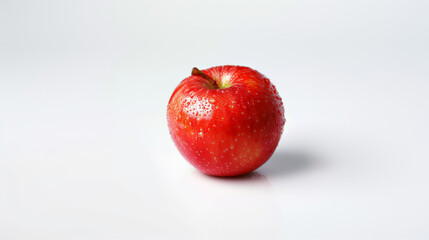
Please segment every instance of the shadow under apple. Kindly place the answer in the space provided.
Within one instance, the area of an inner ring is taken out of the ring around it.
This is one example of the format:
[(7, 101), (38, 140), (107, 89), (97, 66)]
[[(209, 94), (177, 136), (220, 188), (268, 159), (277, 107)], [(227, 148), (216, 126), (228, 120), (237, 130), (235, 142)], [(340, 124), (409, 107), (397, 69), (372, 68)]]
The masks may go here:
[(286, 176), (298, 174), (317, 168), (320, 164), (312, 155), (304, 152), (292, 151), (279, 150), (274, 153), (270, 160), (265, 163), (259, 170), (260, 173), (268, 177), (275, 176)]
[(252, 172), (243, 175), (228, 177), (219, 177), (207, 175), (203, 173), (198, 172), (197, 174), (203, 176), (206, 180), (218, 182), (249, 183), (267, 183), (268, 178), (272, 177), (285, 176), (289, 176), (309, 171), (316, 168), (321, 164), (313, 156), (304, 152), (294, 151), (289, 151), (281, 150), (275, 152), (271, 158), (262, 166), (258, 169)]
[(245, 174), (237, 176), (225, 177), (220, 177), (205, 175), (214, 180), (220, 181), (231, 182), (262, 182), (267, 181), (267, 177), (262, 174), (261, 174), (255, 170), (255, 171)]

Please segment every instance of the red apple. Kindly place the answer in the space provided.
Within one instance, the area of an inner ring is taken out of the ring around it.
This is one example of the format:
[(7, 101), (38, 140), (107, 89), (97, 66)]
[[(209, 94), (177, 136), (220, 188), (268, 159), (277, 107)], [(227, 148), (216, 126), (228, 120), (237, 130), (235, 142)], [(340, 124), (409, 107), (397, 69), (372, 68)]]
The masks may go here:
[(192, 71), (192, 75), (181, 82), (174, 91), (168, 103), (167, 116), (170, 133), (175, 144), (182, 155), (196, 168), (206, 174), (216, 176), (235, 176), (251, 172), (265, 163), (275, 151), (283, 131), (285, 121), (283, 103), (274, 85), (263, 75), (257, 71), (247, 67), (237, 66), (219, 66), (200, 71), (196, 67)]

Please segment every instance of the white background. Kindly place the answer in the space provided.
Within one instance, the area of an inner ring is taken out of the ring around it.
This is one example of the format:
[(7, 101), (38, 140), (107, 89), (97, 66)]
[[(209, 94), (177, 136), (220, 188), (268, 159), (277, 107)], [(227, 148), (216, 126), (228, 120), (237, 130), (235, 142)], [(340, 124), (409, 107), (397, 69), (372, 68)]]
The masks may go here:
[[(346, 1), (334, 0), (272, 1), (232, 0), (210, 1), (24, 1), (0, 0), (0, 240), (27, 239), (293, 239), (429, 239), (429, 174), (429, 96), (429, 2), (425, 0), (380, 0)], [(192, 67), (206, 68), (228, 64), (245, 65), (256, 69), (269, 77), (277, 87), (285, 103), (287, 120), (285, 132), (273, 158), (254, 173), (241, 178), (227, 179), (209, 177), (199, 173), (181, 157), (170, 138), (166, 121), (166, 107), (171, 94), (178, 83), (189, 75)]]

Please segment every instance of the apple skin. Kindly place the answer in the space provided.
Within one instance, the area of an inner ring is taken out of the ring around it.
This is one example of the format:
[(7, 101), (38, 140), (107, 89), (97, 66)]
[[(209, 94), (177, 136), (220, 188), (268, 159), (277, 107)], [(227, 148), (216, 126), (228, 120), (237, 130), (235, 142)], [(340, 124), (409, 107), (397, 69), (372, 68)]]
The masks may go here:
[(271, 157), (275, 150), (282, 134), (285, 121), (283, 103), (274, 85), (263, 75), (257, 71), (247, 67), (230, 65), (215, 67), (200, 71), (194, 67), (193, 75), (183, 80), (176, 88), (169, 101), (167, 109), (167, 117), (170, 134), (177, 148), (187, 161), (203, 173), (214, 176), (235, 176), (249, 173), (262, 165)]

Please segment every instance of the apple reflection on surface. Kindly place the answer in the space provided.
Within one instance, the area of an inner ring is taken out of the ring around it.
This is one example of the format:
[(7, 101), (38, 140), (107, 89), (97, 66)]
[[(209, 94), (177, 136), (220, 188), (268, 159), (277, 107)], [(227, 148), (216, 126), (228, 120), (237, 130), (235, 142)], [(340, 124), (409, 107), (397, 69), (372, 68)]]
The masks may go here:
[(181, 208), (178, 210), (183, 212), (185, 217), (181, 220), (186, 222), (186, 225), (192, 225), (195, 231), (196, 237), (206, 238), (229, 239), (233, 237), (245, 237), (248, 239), (264, 239), (268, 232), (272, 237), (272, 234), (281, 232), (280, 214), (278, 210), (278, 204), (274, 196), (273, 191), (267, 177), (257, 172), (252, 172), (242, 176), (223, 178), (209, 176), (196, 171), (188, 171), (184, 177), (183, 183), (187, 185), (183, 190), (182, 194), (178, 194)]

